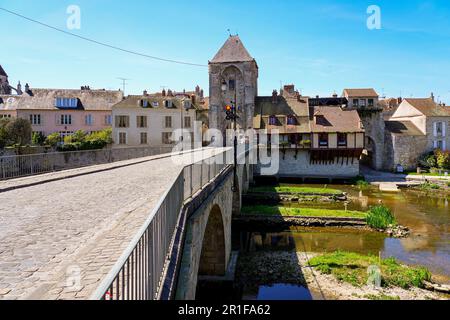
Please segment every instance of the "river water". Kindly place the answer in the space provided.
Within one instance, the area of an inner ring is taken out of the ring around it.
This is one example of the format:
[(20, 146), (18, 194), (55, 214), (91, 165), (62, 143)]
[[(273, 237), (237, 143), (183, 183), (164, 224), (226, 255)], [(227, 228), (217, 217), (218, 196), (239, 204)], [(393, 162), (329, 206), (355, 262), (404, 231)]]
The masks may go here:
[[(344, 185), (328, 185), (327, 187), (341, 190), (348, 193), (351, 201), (347, 209), (366, 211), (372, 206), (382, 203), (392, 210), (400, 224), (408, 227), (411, 231), (410, 237), (403, 239), (392, 239), (381, 233), (348, 229), (330, 228), (293, 228), (284, 231), (271, 233), (257, 231), (253, 232), (246, 231), (244, 237), (249, 239), (248, 244), (245, 249), (249, 251), (268, 250), (293, 250), (311, 252), (330, 252), (338, 250), (349, 251), (377, 255), (381, 253), (383, 258), (394, 257), (405, 264), (426, 266), (433, 274), (436, 280), (442, 283), (450, 284), (450, 211), (448, 198), (444, 196), (428, 195), (410, 191), (403, 191), (399, 193), (382, 193), (371, 187), (361, 191), (356, 187)], [(310, 298), (301, 288), (282, 284), (276, 284), (272, 286), (259, 286), (259, 292), (251, 292), (252, 299), (273, 298), (279, 296), (280, 292), (292, 298), (306, 299)], [(284, 206), (313, 207), (340, 209), (346, 209), (343, 202), (332, 203), (280, 204)], [(310, 185), (317, 188), (319, 185)]]

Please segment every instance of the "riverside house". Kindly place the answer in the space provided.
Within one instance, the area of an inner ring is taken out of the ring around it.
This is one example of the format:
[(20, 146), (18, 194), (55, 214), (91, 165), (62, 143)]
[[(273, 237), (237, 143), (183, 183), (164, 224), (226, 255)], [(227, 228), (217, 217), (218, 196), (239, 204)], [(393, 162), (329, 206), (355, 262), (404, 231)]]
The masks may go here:
[(408, 98), (403, 100), (395, 112), (386, 123), (386, 144), (385, 148), (386, 162), (386, 168), (394, 171), (399, 164), (406, 170), (416, 170), (418, 159), (425, 153), (438, 149), (445, 151), (450, 150), (450, 107), (435, 102), (433, 96), (429, 98)]
[(272, 97), (257, 97), (254, 121), (254, 127), (258, 132), (270, 135), (273, 130), (277, 130), (280, 134), (280, 162), (279, 177), (325, 178), (330, 177), (348, 178), (357, 176), (360, 172), (360, 159), (364, 146), (364, 130), (357, 110), (347, 110), (345, 106), (346, 100), (341, 98), (313, 99), (299, 95), (292, 84), (284, 87), (280, 95), (274, 90)]

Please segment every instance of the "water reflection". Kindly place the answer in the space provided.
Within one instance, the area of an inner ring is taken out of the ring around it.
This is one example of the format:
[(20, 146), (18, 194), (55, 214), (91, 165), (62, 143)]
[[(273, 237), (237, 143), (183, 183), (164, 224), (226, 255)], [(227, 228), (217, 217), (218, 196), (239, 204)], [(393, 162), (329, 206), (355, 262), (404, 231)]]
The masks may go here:
[(275, 284), (270, 286), (262, 286), (250, 288), (246, 288), (243, 296), (243, 300), (268, 300), (272, 301), (277, 300), (313, 300), (313, 297), (311, 293), (308, 288), (302, 286), (286, 284)]
[[(450, 212), (447, 198), (431, 197), (413, 192), (407, 191), (392, 194), (380, 192), (372, 187), (362, 191), (353, 187), (341, 185), (332, 185), (328, 187), (342, 190), (348, 193), (351, 200), (348, 204), (348, 210), (359, 210), (366, 211), (371, 206), (382, 203), (392, 210), (400, 224), (407, 226), (411, 229), (411, 236), (406, 239), (396, 239), (386, 238), (383, 234), (356, 230), (328, 229), (294, 229), (275, 233), (245, 232), (246, 244), (245, 250), (294, 250), (314, 252), (326, 252), (338, 250), (344, 250), (378, 255), (380, 251), (383, 257), (395, 257), (407, 264), (419, 264), (427, 266), (432, 272), (443, 275), (440, 280), (450, 285)], [(320, 208), (345, 209), (345, 204), (341, 202), (333, 203), (313, 203), (283, 204), (287, 206), (302, 207), (308, 206)]]

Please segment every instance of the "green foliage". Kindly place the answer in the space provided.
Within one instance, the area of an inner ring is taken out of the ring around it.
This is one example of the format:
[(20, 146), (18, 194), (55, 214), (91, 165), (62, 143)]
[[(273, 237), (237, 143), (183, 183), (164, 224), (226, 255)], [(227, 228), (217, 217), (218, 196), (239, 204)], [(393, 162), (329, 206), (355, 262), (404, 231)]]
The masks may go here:
[(360, 218), (366, 218), (366, 213), (358, 211), (353, 211), (337, 210), (327, 209), (305, 208), (298, 208), (282, 207), (272, 206), (256, 205), (254, 206), (244, 206), (241, 212), (242, 214), (253, 215), (283, 216), (313, 217), (337, 217)]
[(109, 144), (113, 143), (112, 136), (112, 128), (107, 129), (89, 134), (87, 134), (83, 131), (79, 130), (72, 135), (64, 138), (64, 145), (58, 148), (59, 151), (66, 151), (89, 150), (96, 150), (105, 148)]
[(383, 287), (400, 287), (406, 289), (413, 287), (423, 287), (424, 281), (430, 281), (431, 277), (431, 273), (424, 267), (411, 267), (399, 264), (394, 258), (382, 259), (381, 260), (377, 257), (369, 255), (363, 255), (355, 253), (337, 251), (339, 252), (329, 253), (312, 258), (308, 263), (322, 273), (334, 275), (338, 280), (350, 283), (355, 286), (363, 286), (367, 284), (369, 274), (367, 271), (370, 266), (376, 265), (380, 268)]
[(381, 300), (385, 301), (392, 300), (400, 300), (400, 297), (396, 296), (391, 296), (383, 294), (378, 295), (374, 295), (370, 294), (369, 295), (365, 295), (364, 298), (371, 300)]
[(20, 118), (14, 118), (12, 119), (2, 119), (0, 122), (0, 147), (13, 146), (22, 146), (31, 144), (32, 134), (32, 128), (31, 123), (27, 120)]
[(436, 150), (435, 153), (436, 163), (439, 169), (446, 169), (450, 168), (450, 157), (449, 153), (444, 151), (438, 150)]
[(263, 186), (261, 187), (257, 187), (253, 188), (248, 192), (253, 193), (271, 193), (290, 194), (319, 195), (341, 195), (344, 193), (340, 190), (328, 188), (299, 187), (279, 186)]
[(427, 191), (438, 190), (440, 189), (440, 186), (434, 183), (426, 182), (422, 184), (418, 187), (423, 191)]
[(45, 144), (51, 146), (51, 147), (55, 147), (57, 146), (60, 141), (61, 143), (61, 138), (59, 133), (53, 133), (49, 135), (48, 135), (45, 141)]
[(41, 132), (34, 132), (32, 136), (32, 144), (34, 145), (41, 146), (45, 144), (46, 138)]
[(390, 209), (385, 206), (381, 205), (377, 205), (379, 206), (371, 207), (367, 215), (366, 221), (369, 226), (376, 229), (385, 229), (390, 225), (396, 225), (397, 223), (395, 217), (391, 211)]

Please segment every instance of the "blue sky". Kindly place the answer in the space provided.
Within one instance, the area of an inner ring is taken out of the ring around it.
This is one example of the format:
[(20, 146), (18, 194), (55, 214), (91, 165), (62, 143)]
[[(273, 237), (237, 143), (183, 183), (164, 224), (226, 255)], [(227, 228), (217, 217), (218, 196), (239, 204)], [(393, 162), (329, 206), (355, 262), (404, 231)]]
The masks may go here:
[[(426, 1), (410, 0), (334, 1), (320, 0), (312, 1), (286, 0), (282, 1), (244, 0), (210, 1), (205, 0), (183, 1), (130, 0), (126, 1), (100, 0), (0, 0), (0, 6), (66, 30), (67, 10), (68, 5), (78, 5), (81, 10), (81, 29), (72, 31), (77, 34), (150, 55), (202, 64), (207, 64), (227, 38), (227, 29), (238, 34), (260, 67), (259, 95), (269, 95), (283, 83), (294, 83), (306, 95), (330, 95), (335, 91), (340, 94), (345, 87), (374, 87), (379, 93), (387, 96), (420, 97), (429, 96), (432, 91), (444, 101), (450, 103), (450, 1), (444, 0)], [(2, 31), (0, 62), (11, 78), (11, 83), (28, 82), (34, 87), (76, 88), (85, 84), (95, 88), (117, 89), (121, 86), (118, 77), (130, 78), (127, 93), (140, 93), (145, 89), (158, 92), (163, 85), (176, 90), (191, 89), (197, 84), (208, 89), (208, 68), (178, 65), (146, 59), (100, 47), (28, 22), (0, 11), (0, 27)], [(366, 27), (367, 7), (374, 4), (381, 8), (382, 30), (370, 30)]]

